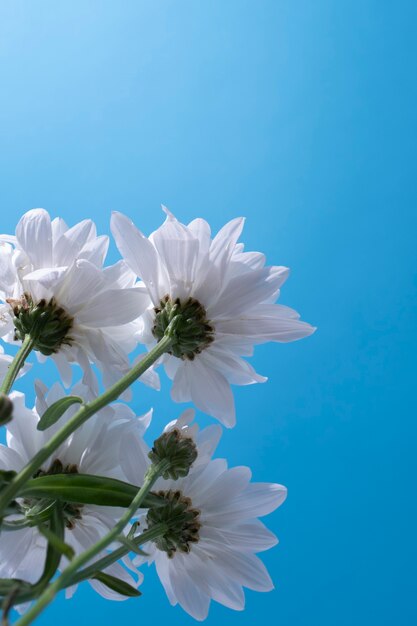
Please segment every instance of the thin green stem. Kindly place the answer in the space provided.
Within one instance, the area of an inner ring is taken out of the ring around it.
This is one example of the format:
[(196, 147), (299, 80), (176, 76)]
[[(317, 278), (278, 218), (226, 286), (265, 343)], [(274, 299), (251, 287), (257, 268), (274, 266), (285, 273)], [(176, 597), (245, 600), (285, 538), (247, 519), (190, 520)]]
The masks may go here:
[(164, 460), (159, 463), (150, 467), (145, 477), (143, 486), (138, 491), (130, 506), (126, 510), (122, 516), (109, 533), (108, 533), (84, 552), (73, 559), (62, 573), (40, 596), (35, 604), (16, 622), (16, 626), (28, 626), (53, 600), (59, 591), (67, 586), (78, 570), (106, 548), (118, 537), (141, 504), (159, 476), (163, 474), (170, 464), (168, 460)]
[(168, 351), (174, 340), (168, 327), (167, 333), (149, 353), (124, 376), (101, 395), (89, 403), (82, 406), (72, 418), (58, 431), (52, 437), (14, 478), (2, 492), (0, 498), (0, 518), (10, 501), (14, 499), (22, 486), (29, 480), (42, 465), (65, 440), (93, 415), (116, 399), (129, 387), (166, 352)]
[(34, 340), (30, 335), (26, 335), (24, 340), (9, 367), (0, 388), (0, 392), (7, 395), (10, 391), (17, 376), (24, 364), (26, 359), (34, 347)]
[[(129, 547), (123, 545), (119, 548), (108, 554), (87, 567), (76, 573), (67, 584), (66, 586), (79, 583), (89, 578), (97, 572), (102, 571), (128, 554), (130, 551)], [(169, 527), (167, 523), (160, 523), (145, 531), (137, 538), (131, 541), (138, 547), (149, 541), (154, 540), (165, 533)]]

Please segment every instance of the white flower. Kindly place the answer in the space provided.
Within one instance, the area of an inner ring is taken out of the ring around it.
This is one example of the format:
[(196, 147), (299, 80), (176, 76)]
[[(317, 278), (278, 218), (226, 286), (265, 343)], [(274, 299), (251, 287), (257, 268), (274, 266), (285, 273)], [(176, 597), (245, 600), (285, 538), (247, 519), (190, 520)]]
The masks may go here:
[(171, 349), (171, 354), (164, 355), (163, 360), (167, 374), (173, 381), (171, 393), (173, 399), (178, 402), (193, 401), (198, 408), (215, 417), (229, 427), (235, 424), (234, 400), (229, 384), (243, 385), (266, 381), (242, 357), (252, 355), (254, 345), (270, 341), (289, 342), (310, 335), (315, 329), (308, 324), (300, 321), (297, 313), (285, 306), (274, 304), (288, 275), (288, 269), (284, 267), (265, 267), (265, 256), (256, 252), (244, 252), (242, 244), (237, 244), (243, 225), (243, 218), (235, 219), (225, 225), (212, 240), (209, 225), (203, 219), (196, 219), (187, 226), (179, 222), (168, 212), (165, 223), (147, 238), (122, 214), (114, 213), (112, 217), (112, 231), (121, 254), (147, 287), (152, 303), (142, 318), (141, 340), (150, 347), (162, 334), (168, 317), (182, 311), (190, 324), (191, 329), (186, 342)]
[(7, 341), (14, 341), (16, 331), (20, 340), (26, 332), (24, 328), (15, 330), (16, 321), (24, 326), (23, 316), (27, 311), (31, 312), (35, 307), (42, 308), (53, 320), (35, 346), (42, 355), (51, 355), (58, 367), (64, 384), (68, 386), (71, 381), (71, 363), (79, 363), (85, 372), (84, 382), (94, 387), (96, 383), (89, 362), (97, 363), (103, 372), (105, 385), (113, 383), (128, 366), (127, 354), (136, 346), (134, 334), (138, 323), (134, 321), (148, 305), (148, 298), (145, 292), (134, 286), (135, 276), (123, 261), (103, 270), (102, 266), (108, 245), (108, 237), (97, 237), (94, 224), (88, 219), (69, 229), (61, 219), (50, 220), (48, 213), (40, 208), (25, 213), (17, 226), (15, 236), (2, 236), (0, 247), (0, 298), (4, 303), (0, 308), (0, 334)]
[[(115, 404), (104, 408), (83, 425), (65, 442), (55, 452), (42, 468), (46, 472), (59, 461), (63, 469), (70, 468), (84, 474), (104, 476), (125, 480), (125, 475), (120, 466), (120, 443), (128, 433), (141, 427), (145, 429), (150, 420), (150, 412), (141, 418), (136, 418), (131, 410), (125, 404)], [(44, 384), (37, 382), (37, 406), (32, 410), (26, 408), (24, 395), (14, 391), (10, 396), (14, 406), (13, 420), (7, 424), (7, 446), (0, 445), (0, 465), (2, 469), (19, 471), (78, 408), (72, 406), (57, 423), (45, 431), (37, 431), (39, 416), (51, 404), (63, 396), (63, 391), (59, 384), (54, 385), (46, 396)], [(26, 527), (19, 530), (0, 533), (0, 577), (15, 577), (33, 583), (37, 581), (42, 573), (45, 558), (46, 540), (35, 527)], [(67, 507), (66, 516), (65, 542), (72, 546), (77, 554), (83, 552), (111, 529), (121, 514), (120, 508), (91, 505)], [(107, 573), (122, 579), (130, 585), (137, 587), (141, 580), (135, 581), (118, 562), (105, 569)], [(88, 581), (102, 596), (115, 600), (121, 600), (125, 597), (115, 593), (96, 580)], [(89, 391), (80, 386), (73, 389), (74, 393), (88, 398)], [(67, 589), (67, 597), (71, 597), (75, 588)], [(30, 502), (26, 502), (24, 506), (30, 506)]]
[[(143, 550), (149, 554), (147, 559), (142, 556), (133, 558), (133, 565), (138, 566), (148, 559), (149, 564), (154, 562), (160, 579), (172, 605), (180, 604), (184, 610), (198, 620), (206, 619), (211, 599), (232, 609), (243, 610), (245, 601), (243, 587), (259, 591), (270, 591), (274, 586), (265, 567), (255, 553), (268, 549), (277, 543), (277, 539), (257, 518), (267, 514), (276, 509), (285, 499), (287, 491), (282, 485), (266, 483), (250, 483), (251, 473), (248, 467), (227, 468), (226, 460), (216, 459), (203, 466), (192, 469), (187, 476), (176, 481), (159, 479), (153, 490), (164, 496), (172, 509), (182, 519), (189, 518), (172, 529), (169, 535), (143, 546)], [(149, 528), (160, 521), (162, 508), (149, 510), (145, 523)]]
[[(137, 485), (141, 485), (146, 472), (150, 465), (149, 454), (151, 449), (145, 441), (144, 437), (151, 421), (149, 413), (149, 420), (138, 420), (132, 424), (132, 429), (126, 432), (121, 440), (120, 451), (121, 455), (120, 464), (128, 482)], [(196, 444), (198, 451), (198, 455), (192, 466), (194, 469), (202, 467), (210, 461), (216, 449), (223, 431), (219, 425), (210, 425), (200, 431), (198, 423), (192, 424), (196, 412), (192, 409), (187, 409), (178, 418), (168, 423), (163, 430), (164, 433), (178, 428), (184, 438), (190, 437)]]

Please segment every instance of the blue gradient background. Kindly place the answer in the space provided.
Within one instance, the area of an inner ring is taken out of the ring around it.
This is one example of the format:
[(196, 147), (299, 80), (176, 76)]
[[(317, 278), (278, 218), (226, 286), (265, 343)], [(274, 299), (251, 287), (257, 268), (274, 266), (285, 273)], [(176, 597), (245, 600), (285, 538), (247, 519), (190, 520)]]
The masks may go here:
[[(100, 233), (108, 232), (110, 210), (124, 210), (148, 233), (161, 223), (160, 203), (166, 204), (183, 222), (202, 215), (216, 228), (240, 213), (248, 217), (243, 239), (249, 249), (264, 250), (270, 263), (290, 265), (293, 274), (283, 290), (282, 302), (298, 309), (306, 320), (320, 327), (314, 336), (297, 344), (260, 346), (252, 363), (270, 379), (266, 385), (235, 389), (239, 424), (225, 434), (219, 450), (234, 464), (251, 465), (255, 479), (279, 481), (289, 486), (289, 500), (266, 521), (282, 542), (263, 557), (277, 586), (271, 594), (247, 593), (247, 611), (237, 614), (213, 603), (207, 624), (253, 625), (254, 621), (289, 626), (413, 625), (417, 622), (416, 573), (416, 303), (416, 2), (368, 1), (133, 1), (11, 2), (0, 2), (0, 184), (1, 232), (12, 232), (22, 212), (39, 205), (72, 223), (88, 216), (96, 220)], [(193, 624), (180, 608), (171, 609), (153, 570), (148, 571), (141, 599), (119, 603), (104, 601), (86, 585), (70, 603), (60, 599), (39, 619), (39, 625), (142, 624)], [(166, 383), (161, 394), (137, 386), (134, 407), (139, 413), (155, 405), (154, 434), (180, 410), (171, 404)], [(30, 376), (19, 384), (33, 399)], [(47, 380), (53, 380), (53, 369), (43, 369)], [(118, 258), (113, 245), (110, 260)]]

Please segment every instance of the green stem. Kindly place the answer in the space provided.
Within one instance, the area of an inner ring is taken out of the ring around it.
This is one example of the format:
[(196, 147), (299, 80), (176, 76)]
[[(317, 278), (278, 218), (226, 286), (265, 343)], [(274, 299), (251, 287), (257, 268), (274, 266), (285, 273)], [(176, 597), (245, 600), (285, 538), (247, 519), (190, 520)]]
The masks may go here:
[(15, 380), (26, 359), (34, 347), (34, 341), (30, 335), (26, 335), (24, 340), (9, 367), (0, 388), (0, 392), (7, 395), (10, 391)]
[(31, 460), (14, 478), (2, 492), (0, 498), (0, 518), (10, 501), (14, 499), (22, 486), (29, 480), (42, 465), (65, 440), (93, 415), (116, 399), (129, 387), (169, 349), (175, 339), (168, 326), (167, 333), (149, 353), (124, 376), (101, 395), (89, 403), (82, 406), (72, 418), (59, 430), (51, 438), (35, 455)]
[(71, 580), (78, 570), (106, 548), (118, 537), (142, 503), (148, 493), (159, 476), (163, 474), (170, 464), (168, 460), (164, 460), (159, 463), (150, 467), (145, 477), (143, 486), (138, 491), (130, 506), (126, 510), (122, 516), (109, 533), (108, 533), (88, 549), (73, 559), (62, 573), (40, 596), (35, 604), (16, 622), (16, 626), (28, 626), (53, 600), (59, 591), (69, 585)]
[[(87, 567), (78, 572), (74, 575), (66, 586), (79, 583), (91, 577), (97, 572), (102, 571), (131, 552), (129, 548), (125, 546), (121, 546), (121, 547), (108, 554)], [(149, 541), (155, 540), (166, 532), (169, 527), (167, 523), (160, 523), (143, 532), (141, 536), (131, 541), (138, 547)]]

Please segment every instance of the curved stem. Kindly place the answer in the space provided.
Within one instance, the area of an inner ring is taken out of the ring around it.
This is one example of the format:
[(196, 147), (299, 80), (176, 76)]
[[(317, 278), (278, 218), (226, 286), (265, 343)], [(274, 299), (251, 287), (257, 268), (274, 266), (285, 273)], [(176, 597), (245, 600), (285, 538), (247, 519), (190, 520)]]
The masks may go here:
[(9, 367), (0, 388), (0, 393), (8, 394), (9, 393), (16, 378), (26, 359), (34, 347), (34, 341), (30, 335), (26, 335), (24, 340)]
[(0, 498), (0, 518), (9, 503), (18, 493), (22, 485), (26, 483), (62, 443), (76, 430), (93, 415), (116, 399), (129, 387), (167, 351), (175, 340), (167, 328), (167, 333), (149, 353), (124, 376), (101, 395), (89, 403), (82, 406), (68, 422), (58, 431), (52, 437), (38, 452), (31, 460), (14, 478), (2, 492)]
[(112, 530), (89, 548), (71, 561), (60, 577), (53, 582), (40, 596), (35, 604), (16, 622), (16, 626), (28, 626), (53, 600), (58, 592), (69, 584), (69, 582), (80, 568), (111, 544), (123, 530), (143, 501), (158, 477), (163, 474), (170, 464), (168, 460), (164, 460), (156, 465), (150, 467), (145, 478), (144, 483), (137, 493), (131, 504), (120, 519), (115, 525)]

